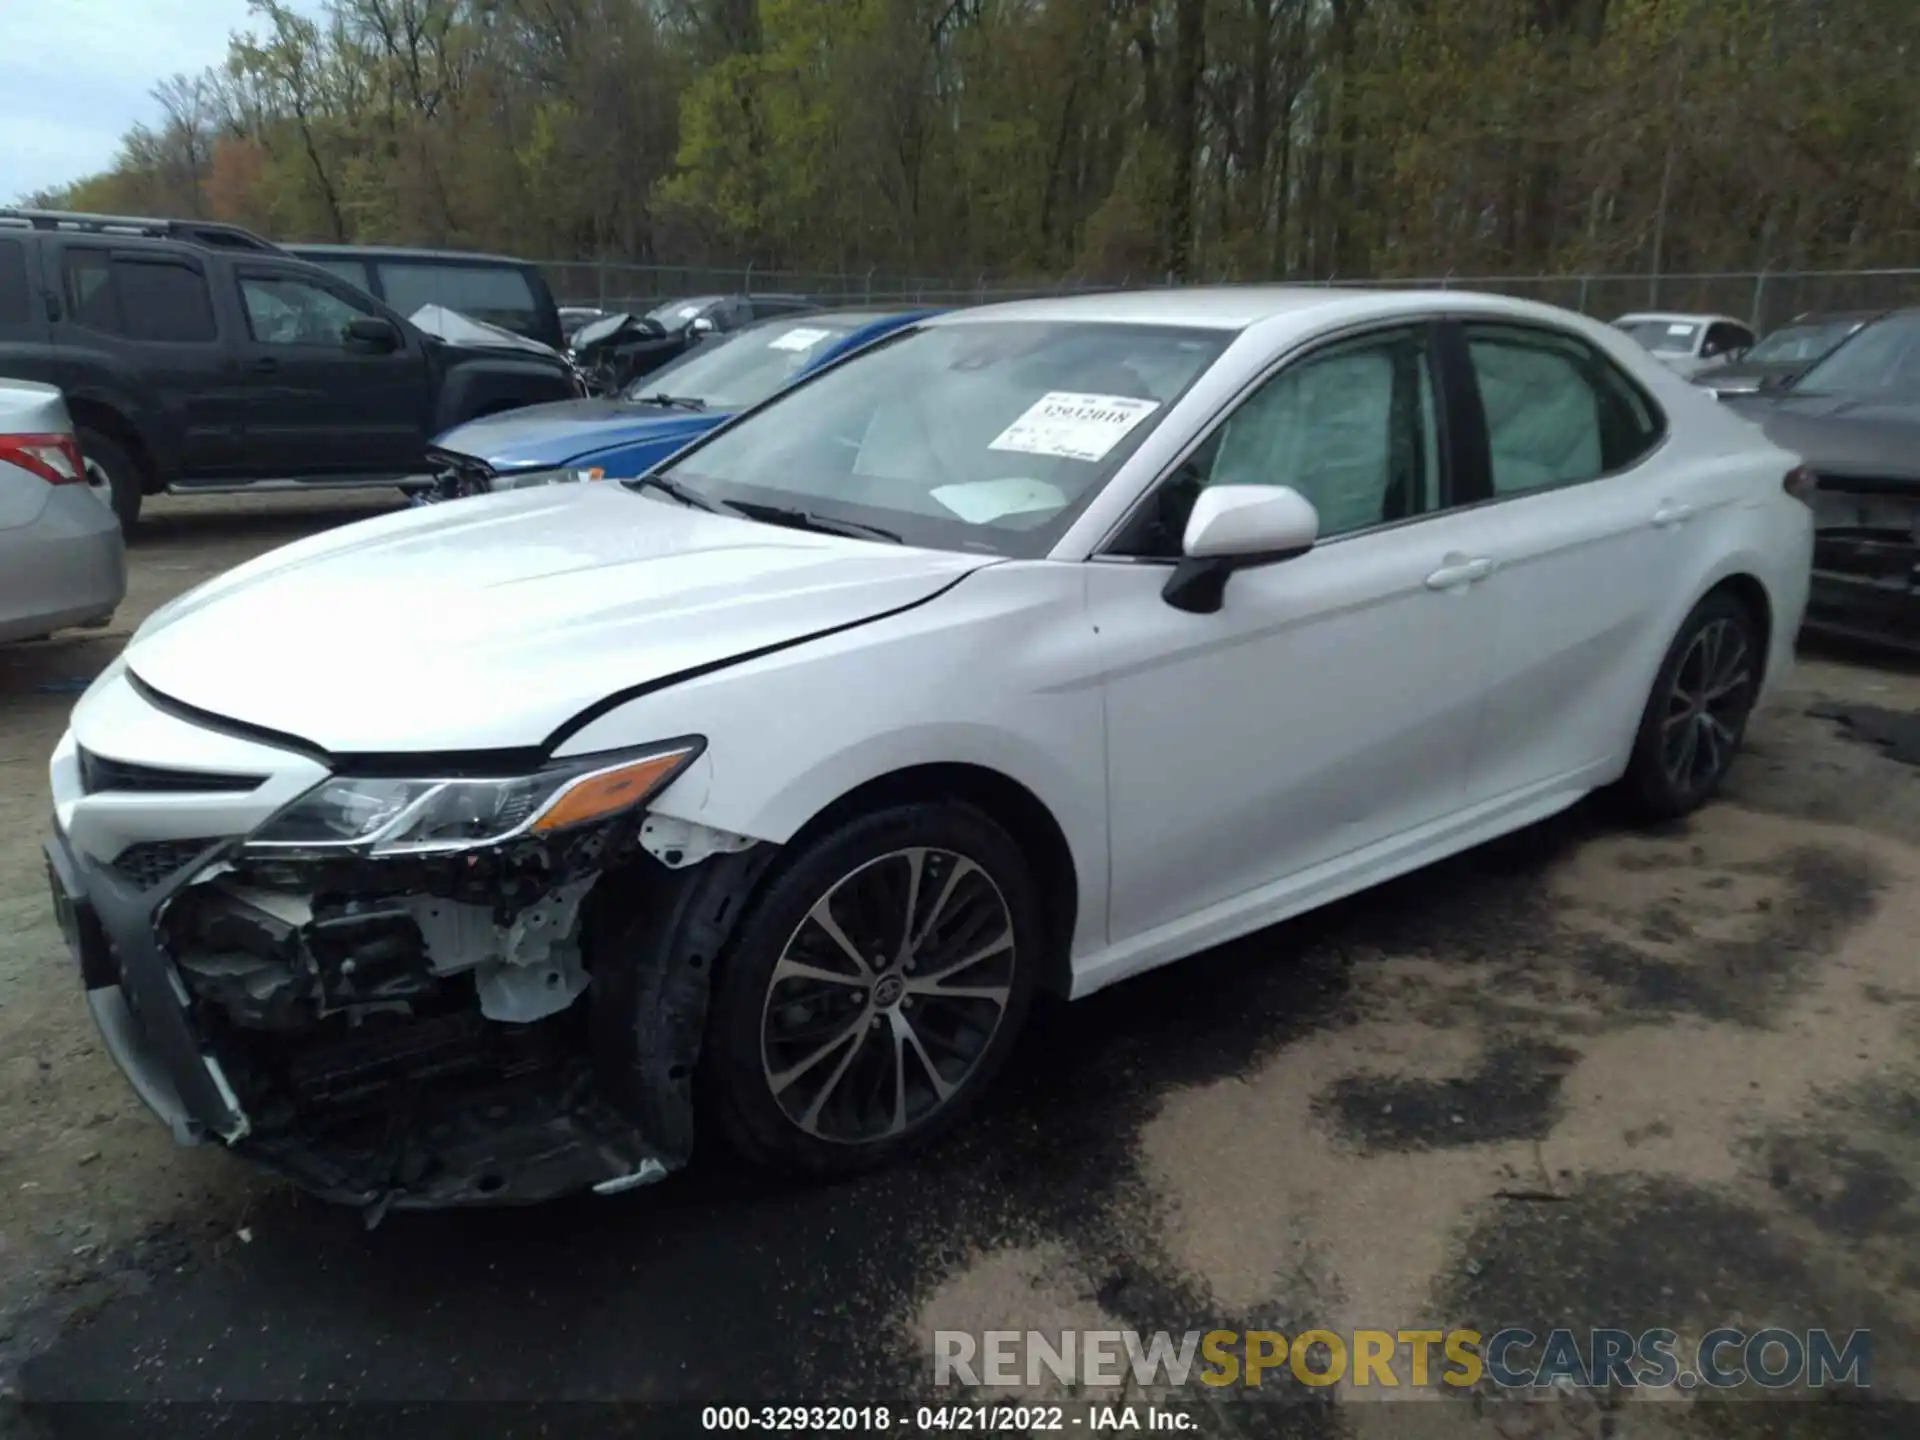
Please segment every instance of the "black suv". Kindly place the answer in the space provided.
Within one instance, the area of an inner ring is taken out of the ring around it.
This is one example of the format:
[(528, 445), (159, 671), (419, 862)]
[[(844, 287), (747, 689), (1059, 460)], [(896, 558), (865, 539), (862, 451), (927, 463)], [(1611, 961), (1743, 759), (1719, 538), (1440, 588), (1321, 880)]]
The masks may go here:
[(435, 434), (484, 414), (576, 396), (581, 389), (565, 357), (502, 335), (500, 344), (450, 342), (424, 332), (359, 288), (241, 228), (206, 223), (0, 210), (0, 375), (55, 384), (64, 391), (90, 473), (111, 487), (115, 510), (130, 529), (146, 494), (401, 485), (423, 476), (422, 453)]

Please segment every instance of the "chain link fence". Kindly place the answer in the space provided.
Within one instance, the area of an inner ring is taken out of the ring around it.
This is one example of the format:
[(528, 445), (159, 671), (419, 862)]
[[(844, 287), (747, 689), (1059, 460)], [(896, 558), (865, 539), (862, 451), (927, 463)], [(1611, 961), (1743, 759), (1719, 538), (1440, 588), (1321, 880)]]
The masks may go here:
[(1010, 281), (981, 274), (972, 278), (909, 276), (870, 270), (863, 272), (813, 272), (754, 267), (657, 266), (614, 262), (569, 262), (537, 261), (559, 303), (640, 313), (676, 299), (719, 294), (776, 294), (802, 296), (823, 304), (839, 306), (918, 303), (967, 304), (1113, 287), (1080, 276), (1051, 280)]
[[(1543, 301), (1606, 320), (1640, 309), (1723, 314), (1742, 320), (1763, 333), (1804, 313), (1887, 309), (1920, 303), (1920, 268), (1840, 271), (1744, 272), (1650, 275), (1457, 276), (1306, 281), (1293, 283), (1381, 288), (1480, 290)], [(986, 276), (910, 276), (879, 272), (809, 272), (766, 268), (638, 265), (620, 262), (556, 262), (538, 261), (561, 304), (643, 312), (673, 299), (712, 294), (767, 293), (801, 295), (824, 305), (967, 304), (1167, 282), (1154, 277), (1073, 275), (1057, 279), (1009, 279)]]

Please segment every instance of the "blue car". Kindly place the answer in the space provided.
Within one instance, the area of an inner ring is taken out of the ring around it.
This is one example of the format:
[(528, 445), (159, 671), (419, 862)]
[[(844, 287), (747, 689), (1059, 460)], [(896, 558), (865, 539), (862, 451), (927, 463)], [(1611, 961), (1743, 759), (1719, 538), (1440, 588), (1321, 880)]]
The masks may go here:
[(844, 310), (783, 316), (744, 327), (642, 377), (618, 397), (574, 400), (527, 407), (476, 419), (446, 432), (435, 441), (430, 458), (439, 478), (433, 490), (415, 493), (415, 503), (572, 480), (625, 479), (642, 474), (696, 438), (817, 368), (938, 311)]

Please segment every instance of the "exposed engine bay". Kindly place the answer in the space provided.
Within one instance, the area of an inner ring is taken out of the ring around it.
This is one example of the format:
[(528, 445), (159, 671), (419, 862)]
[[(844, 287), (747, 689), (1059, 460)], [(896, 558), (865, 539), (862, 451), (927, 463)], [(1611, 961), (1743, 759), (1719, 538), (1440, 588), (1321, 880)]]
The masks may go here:
[(692, 1141), (690, 1072), (697, 1055), (713, 951), (772, 847), (680, 823), (628, 816), (603, 824), (449, 855), (257, 859), (239, 852), (205, 868), (166, 907), (159, 924), (196, 1023), (250, 1121), (240, 1149), (328, 1197), (366, 1206), (373, 1221), (388, 1207), (527, 1202), (586, 1187), (606, 1192), (658, 1179), (687, 1163)]

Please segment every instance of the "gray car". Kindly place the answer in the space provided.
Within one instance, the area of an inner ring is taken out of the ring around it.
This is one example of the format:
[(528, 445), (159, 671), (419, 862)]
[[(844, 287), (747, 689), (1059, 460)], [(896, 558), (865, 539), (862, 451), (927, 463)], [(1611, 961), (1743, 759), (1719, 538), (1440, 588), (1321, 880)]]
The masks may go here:
[(107, 623), (126, 594), (126, 566), (120, 527), (107, 499), (90, 485), (61, 391), (47, 384), (0, 379), (0, 641), (40, 638), (66, 626), (98, 627)]
[(1762, 425), (1773, 442), (1800, 455), (1816, 479), (1816, 553), (1806, 628), (1920, 653), (1920, 308), (1888, 314), (1862, 327), (1790, 384), (1750, 397), (1728, 397), (1727, 405)]

